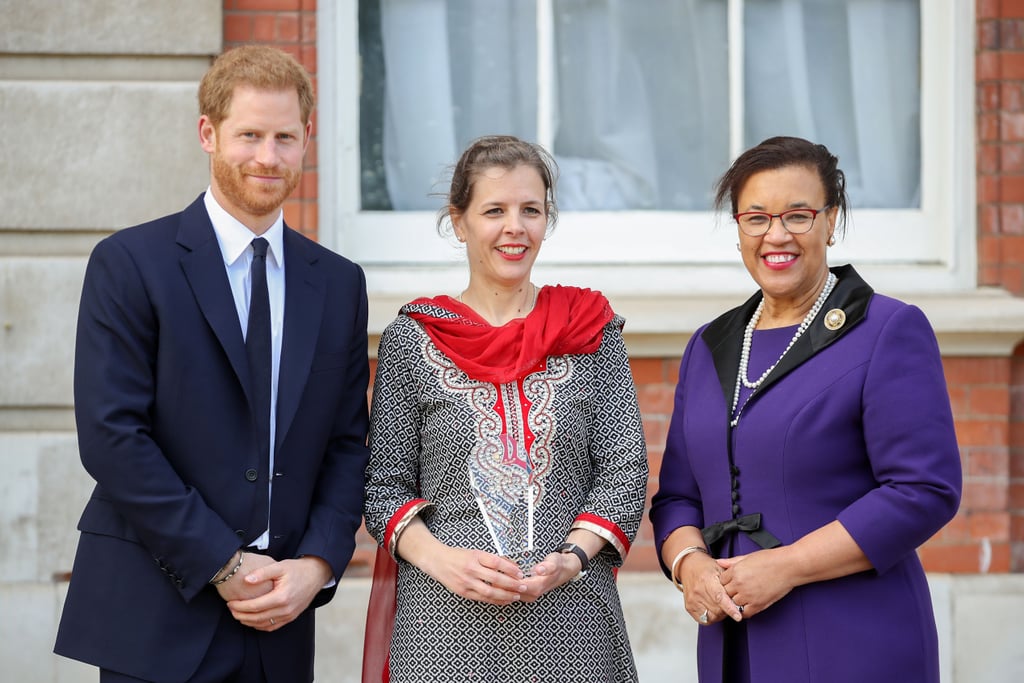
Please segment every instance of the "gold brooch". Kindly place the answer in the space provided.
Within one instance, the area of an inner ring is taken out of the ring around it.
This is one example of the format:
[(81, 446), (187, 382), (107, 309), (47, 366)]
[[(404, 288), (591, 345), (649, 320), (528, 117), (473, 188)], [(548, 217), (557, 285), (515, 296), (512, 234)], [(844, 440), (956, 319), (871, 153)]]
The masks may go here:
[(836, 308), (828, 311), (824, 318), (824, 324), (826, 328), (832, 331), (838, 330), (845, 324), (846, 318), (845, 312), (842, 309)]

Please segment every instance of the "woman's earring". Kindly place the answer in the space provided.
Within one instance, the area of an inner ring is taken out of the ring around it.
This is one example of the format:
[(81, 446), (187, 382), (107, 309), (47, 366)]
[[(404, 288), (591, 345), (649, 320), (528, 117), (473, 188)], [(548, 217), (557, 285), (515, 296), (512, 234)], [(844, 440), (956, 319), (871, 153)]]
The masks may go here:
[(739, 243), (737, 241), (736, 246), (736, 250), (739, 252), (741, 252), (741, 247)]
[(830, 247), (835, 245), (836, 241), (834, 235), (830, 235), (826, 245)]

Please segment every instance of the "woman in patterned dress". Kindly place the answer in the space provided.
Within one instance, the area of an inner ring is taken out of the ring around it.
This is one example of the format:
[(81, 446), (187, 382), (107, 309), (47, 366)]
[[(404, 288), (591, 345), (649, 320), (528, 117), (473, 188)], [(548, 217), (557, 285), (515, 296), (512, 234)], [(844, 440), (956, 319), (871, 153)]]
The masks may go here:
[(470, 282), (460, 295), (418, 299), (404, 306), (381, 336), (371, 412), (371, 457), (366, 476), (366, 527), (380, 544), (367, 626), (363, 681), (635, 681), (637, 676), (615, 583), (615, 568), (622, 564), (643, 514), (648, 469), (642, 424), (621, 330), (623, 322), (600, 293), (581, 288), (531, 284), (532, 265), (556, 218), (554, 162), (541, 147), (507, 136), (491, 136), (474, 141), (455, 166), (448, 201), (438, 220), (439, 229), (449, 226), (466, 248)]

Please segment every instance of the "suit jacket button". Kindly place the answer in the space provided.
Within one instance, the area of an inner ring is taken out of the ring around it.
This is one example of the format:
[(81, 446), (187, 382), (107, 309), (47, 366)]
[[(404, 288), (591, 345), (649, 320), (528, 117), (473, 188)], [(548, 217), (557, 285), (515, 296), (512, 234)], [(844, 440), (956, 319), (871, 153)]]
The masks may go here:
[(245, 477), (248, 481), (253, 482), (258, 479), (258, 474), (257, 469), (251, 468), (246, 470)]

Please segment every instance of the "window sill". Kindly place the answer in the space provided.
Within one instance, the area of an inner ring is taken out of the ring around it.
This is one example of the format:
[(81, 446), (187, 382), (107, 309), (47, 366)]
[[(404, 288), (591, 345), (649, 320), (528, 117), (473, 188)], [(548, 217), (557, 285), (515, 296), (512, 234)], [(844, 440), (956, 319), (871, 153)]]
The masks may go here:
[[(1024, 300), (997, 288), (978, 288), (960, 292), (902, 294), (898, 292), (883, 292), (921, 308), (930, 320), (944, 356), (1009, 356), (1024, 337)], [(679, 357), (689, 338), (698, 327), (745, 300), (754, 290), (741, 294), (657, 295), (608, 294), (615, 311), (626, 319), (625, 339), (631, 357)], [(418, 294), (371, 294), (369, 327), (371, 356), (375, 357), (380, 334), (402, 306)]]

